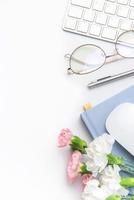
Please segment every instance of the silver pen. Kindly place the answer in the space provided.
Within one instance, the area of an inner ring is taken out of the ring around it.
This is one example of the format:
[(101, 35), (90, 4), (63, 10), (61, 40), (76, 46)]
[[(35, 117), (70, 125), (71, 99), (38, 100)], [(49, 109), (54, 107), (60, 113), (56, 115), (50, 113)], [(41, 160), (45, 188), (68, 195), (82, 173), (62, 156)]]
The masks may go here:
[(88, 87), (91, 88), (96, 86), (96, 87), (102, 84), (104, 84), (108, 82), (112, 81), (116, 79), (119, 79), (126, 76), (133, 75), (134, 73), (134, 69), (130, 70), (120, 73), (116, 75), (113, 75), (101, 78), (91, 82), (88, 84)]

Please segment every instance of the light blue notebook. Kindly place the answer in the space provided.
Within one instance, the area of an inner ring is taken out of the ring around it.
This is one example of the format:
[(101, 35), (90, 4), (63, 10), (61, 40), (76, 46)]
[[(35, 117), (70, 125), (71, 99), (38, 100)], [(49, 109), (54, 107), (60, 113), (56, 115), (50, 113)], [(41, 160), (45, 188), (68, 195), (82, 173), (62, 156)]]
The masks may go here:
[[(82, 119), (89, 131), (89, 132), (93, 138), (97, 137), (101, 135), (105, 132), (107, 132), (105, 126), (105, 122), (110, 113), (112, 112), (114, 108), (116, 108), (119, 104), (127, 102), (134, 103), (134, 86), (132, 86), (127, 89), (116, 95), (105, 101), (101, 103), (95, 107), (82, 113), (81, 116)], [(122, 146), (116, 142), (114, 145), (113, 149), (113, 153), (114, 153), (123, 157), (124, 157), (134, 163), (134, 157), (128, 152)], [(134, 188), (132, 191), (134, 195)]]

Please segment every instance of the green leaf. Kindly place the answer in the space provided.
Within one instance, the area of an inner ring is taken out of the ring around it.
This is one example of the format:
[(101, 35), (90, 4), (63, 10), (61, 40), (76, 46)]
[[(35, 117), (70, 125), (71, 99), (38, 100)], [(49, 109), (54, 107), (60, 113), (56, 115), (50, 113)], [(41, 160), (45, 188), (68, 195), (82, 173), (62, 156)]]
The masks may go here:
[(81, 175), (88, 174), (93, 174), (91, 172), (87, 170), (87, 167), (85, 163), (81, 163), (80, 168), (80, 173)]
[(81, 139), (77, 136), (73, 136), (71, 140), (70, 147), (71, 145), (72, 150), (77, 150), (81, 152), (82, 154), (86, 154), (86, 150), (85, 149), (87, 148), (87, 144), (86, 141), (85, 141)]
[(108, 160), (108, 164), (110, 165), (114, 165), (114, 164), (119, 166), (121, 169), (122, 170), (126, 172), (132, 174), (130, 175), (134, 175), (134, 165), (131, 163), (130, 163), (123, 158), (119, 156), (113, 155), (112, 153), (108, 155), (107, 156)]
[(134, 178), (130, 177), (122, 177), (121, 180), (120, 184), (122, 184), (120, 185), (127, 188), (130, 187), (134, 187)]
[(105, 200), (122, 200), (121, 196), (116, 195), (112, 195), (110, 196)]
[(120, 166), (124, 165), (124, 159), (122, 157), (114, 155), (111, 153), (108, 155), (107, 154), (108, 162), (109, 165), (115, 165), (113, 164)]

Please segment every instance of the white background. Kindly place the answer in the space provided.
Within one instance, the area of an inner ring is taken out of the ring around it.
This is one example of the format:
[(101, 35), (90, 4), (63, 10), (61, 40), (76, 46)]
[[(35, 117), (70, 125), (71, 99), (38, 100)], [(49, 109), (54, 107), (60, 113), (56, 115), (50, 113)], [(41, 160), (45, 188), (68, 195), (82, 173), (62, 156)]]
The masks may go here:
[(68, 149), (63, 150), (59, 150), (56, 145), (57, 136), (61, 128), (70, 128), (75, 133), (86, 139), (91, 140), (79, 116), (82, 111), (82, 105), (87, 102), (91, 102), (94, 105), (113, 95), (123, 89), (134, 83), (134, 77), (129, 78), (90, 90), (86, 86), (89, 81), (108, 73), (114, 73), (120, 70), (125, 70), (126, 66), (133, 67), (133, 61), (121, 61), (105, 67), (100, 71), (90, 75), (80, 77), (76, 76), (67, 76), (66, 69), (68, 64), (64, 60), (64, 54), (70, 52), (79, 45), (86, 43), (92, 43), (97, 44), (104, 48), (106, 52), (113, 52), (114, 46), (111, 44), (80, 36), (69, 33), (63, 32), (61, 28), (65, 8), (66, 0), (0, 0), (0, 200), (6, 200), (10, 199), (17, 200), (54, 200), (76, 200), (80, 199), (81, 188), (77, 182), (72, 188), (66, 179), (66, 165), (69, 155)]

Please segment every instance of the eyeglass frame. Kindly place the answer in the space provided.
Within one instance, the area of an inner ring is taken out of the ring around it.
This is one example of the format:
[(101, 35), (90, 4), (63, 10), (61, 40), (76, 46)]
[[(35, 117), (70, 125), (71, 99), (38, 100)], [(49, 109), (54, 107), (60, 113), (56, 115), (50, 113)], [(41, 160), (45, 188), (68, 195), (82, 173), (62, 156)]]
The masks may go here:
[[(134, 59), (134, 57), (127, 57), (123, 56), (119, 53), (117, 49), (117, 45), (116, 45), (119, 38), (126, 33), (131, 32), (133, 32), (134, 34), (134, 30), (128, 30), (130, 31), (126, 31), (120, 34), (117, 38), (115, 44), (114, 42), (115, 47), (115, 51), (116, 53), (112, 55), (109, 55), (107, 56), (105, 51), (99, 46), (94, 44), (87, 44), (81, 45), (74, 49), (72, 53), (70, 54), (66, 54), (64, 57), (68, 59), (69, 59), (69, 66), (71, 66), (67, 69), (69, 74), (71, 74), (84, 75), (89, 74), (98, 70), (104, 66), (106, 64), (114, 62), (120, 60), (124, 58), (124, 59), (126, 58), (130, 59)], [(72, 57), (75, 51), (76, 51), (80, 48), (84, 46), (87, 46), (87, 45), (91, 46), (89, 45), (99, 48), (104, 54), (105, 58), (104, 62), (100, 67), (96, 67), (96, 69), (89, 70), (91, 71), (89, 72), (76, 72), (72, 69), (71, 62)], [(109, 58), (114, 58), (114, 60), (108, 61), (106, 60)], [(119, 56), (118, 57), (118, 58), (115, 57)]]

